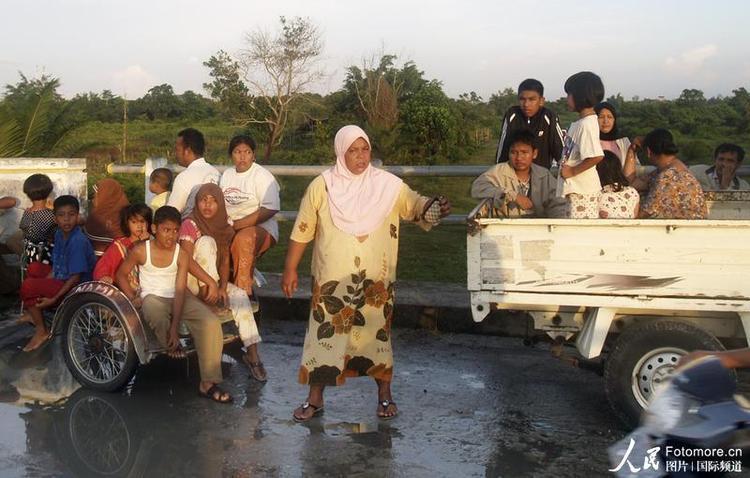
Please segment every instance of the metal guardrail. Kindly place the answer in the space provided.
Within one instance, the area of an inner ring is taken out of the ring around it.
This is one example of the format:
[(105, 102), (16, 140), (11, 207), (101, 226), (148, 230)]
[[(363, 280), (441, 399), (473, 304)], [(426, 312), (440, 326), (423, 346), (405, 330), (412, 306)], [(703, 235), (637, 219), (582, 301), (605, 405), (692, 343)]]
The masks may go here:
[[(488, 169), (492, 165), (453, 165), (429, 166), (395, 165), (383, 166), (381, 161), (373, 159), (373, 164), (400, 177), (477, 177)], [(166, 167), (177, 173), (184, 171), (184, 167), (174, 164), (169, 164), (165, 158), (149, 158), (144, 165), (125, 165), (109, 164), (107, 168), (108, 174), (145, 174), (146, 202), (149, 202), (148, 181), (151, 172), (158, 167)], [(263, 166), (276, 176), (317, 176), (331, 166), (325, 165), (265, 165)], [(466, 215), (450, 215), (441, 221), (445, 224), (466, 224)], [(276, 216), (279, 221), (295, 221), (297, 211), (279, 211)], [(738, 171), (738, 176), (750, 176), (750, 166), (741, 166)], [(653, 170), (654, 166), (638, 166), (638, 173), (643, 174)], [(230, 165), (213, 165), (221, 172), (231, 167)]]
[[(475, 177), (487, 170), (488, 166), (480, 165), (446, 166), (412, 166), (408, 165), (392, 166), (382, 166), (382, 162), (374, 160), (373, 164), (400, 177)], [(125, 165), (109, 164), (106, 171), (110, 174), (144, 174), (145, 180), (146, 202), (149, 203), (148, 181), (151, 171), (159, 167), (165, 167), (177, 173), (184, 171), (184, 167), (174, 164), (168, 164), (164, 158), (149, 158), (144, 165)], [(276, 176), (317, 176), (330, 167), (319, 165), (265, 165), (263, 166)], [(442, 219), (442, 224), (466, 224), (466, 215), (453, 214)], [(275, 216), (279, 222), (296, 220), (297, 211), (279, 211)], [(221, 172), (233, 166), (227, 165), (213, 165)]]

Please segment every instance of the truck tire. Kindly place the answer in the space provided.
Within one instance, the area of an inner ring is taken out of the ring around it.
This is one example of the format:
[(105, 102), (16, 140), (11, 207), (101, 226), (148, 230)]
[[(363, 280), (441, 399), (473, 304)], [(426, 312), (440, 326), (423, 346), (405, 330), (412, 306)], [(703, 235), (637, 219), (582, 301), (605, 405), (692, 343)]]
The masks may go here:
[(676, 364), (682, 356), (694, 350), (724, 350), (723, 346), (717, 338), (703, 329), (689, 323), (673, 320), (664, 320), (658, 319), (637, 323), (625, 329), (616, 341), (605, 363), (604, 377), (607, 399), (616, 416), (629, 428), (637, 427), (642, 412), (657, 389), (671, 376)]
[(66, 304), (60, 329), (62, 337), (60, 342), (67, 367), (82, 386), (97, 391), (111, 392), (119, 390), (130, 381), (138, 365), (138, 359), (128, 330), (122, 317), (118, 314), (117, 309), (106, 297), (93, 293), (79, 295)]

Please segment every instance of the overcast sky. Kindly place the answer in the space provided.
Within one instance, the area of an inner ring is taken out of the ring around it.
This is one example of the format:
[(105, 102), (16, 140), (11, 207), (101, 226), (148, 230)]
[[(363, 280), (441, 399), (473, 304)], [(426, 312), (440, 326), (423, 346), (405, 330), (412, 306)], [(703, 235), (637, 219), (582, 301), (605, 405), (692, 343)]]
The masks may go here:
[(61, 78), (61, 92), (68, 97), (80, 92), (108, 90), (136, 99), (156, 84), (170, 83), (178, 93), (188, 89), (205, 94), (202, 84), (208, 80), (208, 69), (201, 64), (220, 48), (235, 54), (242, 46), (245, 32), (258, 28), (275, 29), (280, 15), (308, 17), (322, 29), (325, 42), (325, 63), (332, 76), (316, 88), (321, 93), (339, 89), (346, 67), (384, 49), (416, 62), (427, 78), (442, 80), (446, 92), (452, 97), (473, 90), (487, 99), (491, 93), (532, 76), (544, 82), (548, 99), (560, 98), (565, 78), (579, 70), (594, 70), (603, 78), (608, 95), (620, 92), (626, 97), (677, 97), (684, 87), (702, 89), (707, 96), (728, 95), (740, 85), (750, 89), (750, 2), (740, 1), (507, 1), (435, 0), (428, 1), (212, 0), (112, 0), (3, 0), (0, 34), (0, 85), (17, 82), (19, 70), (30, 77), (45, 73)]

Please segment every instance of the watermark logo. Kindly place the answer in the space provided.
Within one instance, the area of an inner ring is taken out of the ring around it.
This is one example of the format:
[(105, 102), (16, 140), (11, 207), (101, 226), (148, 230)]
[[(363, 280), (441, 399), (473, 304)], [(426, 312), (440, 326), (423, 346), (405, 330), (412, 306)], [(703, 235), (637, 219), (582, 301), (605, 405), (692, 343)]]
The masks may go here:
[(646, 474), (660, 471), (662, 467), (665, 473), (687, 472), (698, 473), (741, 473), (743, 450), (739, 448), (705, 448), (673, 446), (654, 446), (642, 451), (636, 451), (636, 440), (631, 437), (627, 449), (618, 465), (608, 471), (615, 473), (629, 471), (633, 476), (642, 472)]
[(643, 459), (643, 464), (642, 468), (635, 465), (630, 461), (630, 456), (635, 446), (635, 438), (630, 438), (629, 446), (621, 461), (617, 467), (608, 471), (613, 472), (618, 472), (627, 464), (631, 473), (637, 473), (643, 470), (647, 470), (652, 469), (658, 472), (660, 463), (658, 459), (658, 454), (661, 448), (662, 447), (653, 447), (648, 449)]

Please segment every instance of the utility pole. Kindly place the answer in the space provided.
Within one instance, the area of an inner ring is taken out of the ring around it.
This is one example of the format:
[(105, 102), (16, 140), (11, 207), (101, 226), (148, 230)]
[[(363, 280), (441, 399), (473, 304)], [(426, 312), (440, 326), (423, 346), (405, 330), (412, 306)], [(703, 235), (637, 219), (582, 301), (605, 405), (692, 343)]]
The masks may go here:
[(127, 143), (127, 97), (125, 93), (123, 96), (123, 125), (122, 150), (122, 155), (123, 163), (127, 162), (126, 161)]

